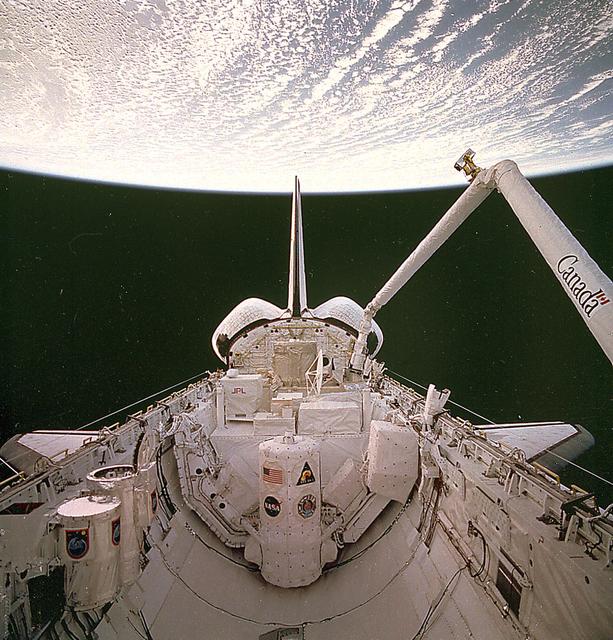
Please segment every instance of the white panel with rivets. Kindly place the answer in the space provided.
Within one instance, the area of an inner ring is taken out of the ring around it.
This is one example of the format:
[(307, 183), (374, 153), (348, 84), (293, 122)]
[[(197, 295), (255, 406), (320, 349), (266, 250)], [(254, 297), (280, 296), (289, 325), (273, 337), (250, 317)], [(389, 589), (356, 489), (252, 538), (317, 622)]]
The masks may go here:
[(316, 580), (321, 574), (321, 501), (320, 444), (310, 437), (288, 434), (262, 442), (259, 446), (260, 478), (260, 528), (259, 532), (262, 555), (261, 574), (268, 582), (283, 587), (295, 587), (307, 585)]
[(389, 422), (372, 420), (371, 425), (368, 452), (369, 465), (367, 479), (367, 485), (371, 491), (378, 494), (403, 503), (407, 498), (417, 478), (418, 472), (418, 444), (415, 434), (410, 428), (395, 425)]

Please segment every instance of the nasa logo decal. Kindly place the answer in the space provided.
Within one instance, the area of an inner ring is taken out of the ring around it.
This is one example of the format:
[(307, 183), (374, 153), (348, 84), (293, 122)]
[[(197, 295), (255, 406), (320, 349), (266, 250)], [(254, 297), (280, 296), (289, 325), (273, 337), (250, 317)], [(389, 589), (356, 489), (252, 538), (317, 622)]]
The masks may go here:
[(277, 498), (269, 495), (264, 500), (264, 508), (266, 512), (270, 517), (274, 517), (278, 516), (281, 510), (281, 504)]
[(154, 490), (151, 493), (151, 508), (153, 513), (155, 514), (157, 510), (158, 504), (157, 492), (158, 491)]
[(309, 462), (305, 462), (301, 473), (297, 483), (297, 486), (305, 485), (311, 483), (315, 482), (315, 478), (313, 473), (308, 463)]
[(302, 497), (298, 505), (298, 512), (301, 517), (307, 519), (313, 516), (315, 512), (316, 508), (316, 496), (308, 494)]
[(66, 530), (66, 550), (69, 557), (76, 560), (81, 559), (86, 555), (89, 549), (89, 528), (83, 528), (85, 529), (70, 530)]
[(120, 518), (116, 518), (118, 519), (113, 520), (111, 524), (111, 538), (112, 544), (116, 546), (119, 545), (121, 537), (121, 531)]

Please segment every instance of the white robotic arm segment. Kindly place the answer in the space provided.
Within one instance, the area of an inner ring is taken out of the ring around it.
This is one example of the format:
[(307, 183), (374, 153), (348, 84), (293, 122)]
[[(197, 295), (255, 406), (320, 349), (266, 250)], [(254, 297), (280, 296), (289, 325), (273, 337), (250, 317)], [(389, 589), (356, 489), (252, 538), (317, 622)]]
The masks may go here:
[(468, 217), (487, 197), (496, 185), (487, 185), (479, 174), (460, 197), (452, 206), (424, 239), (383, 286), (366, 308), (352, 356), (350, 366), (357, 371), (361, 371), (366, 357), (366, 341), (371, 329), (372, 321), (377, 311), (390, 300), (439, 248)]
[[(590, 256), (521, 173), (515, 163), (509, 160), (502, 161), (484, 172), (472, 163), (473, 152), (469, 149), (455, 166), (463, 170), (471, 177), (472, 183), (437, 224), (379, 291), (366, 309), (351, 359), (351, 368), (361, 372), (366, 356), (366, 341), (374, 316), (378, 310), (390, 300), (484, 200), (496, 188), (502, 193), (534, 243), (547, 262), (608, 358), (613, 361), (613, 283)], [(470, 171), (460, 165), (463, 160)]]
[(485, 172), (484, 180), (493, 172), (496, 185), (511, 207), (522, 225), (544, 258), (582, 318), (609, 359), (613, 361), (613, 283), (561, 221), (555, 213), (521, 173), (515, 163), (507, 160), (496, 165), (489, 171)]

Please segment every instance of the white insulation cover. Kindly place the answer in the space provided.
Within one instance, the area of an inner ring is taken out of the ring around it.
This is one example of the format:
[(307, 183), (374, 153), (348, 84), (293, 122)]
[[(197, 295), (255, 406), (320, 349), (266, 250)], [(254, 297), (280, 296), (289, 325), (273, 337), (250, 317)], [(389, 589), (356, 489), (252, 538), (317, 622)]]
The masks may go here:
[(121, 504), (121, 519), (119, 551), (120, 557), (120, 579), (123, 584), (128, 584), (136, 580), (139, 575), (140, 542), (137, 530), (138, 511), (135, 501), (135, 482), (136, 478), (131, 466), (125, 465), (103, 467), (87, 475), (87, 484), (97, 495), (104, 495), (118, 499)]
[(220, 359), (225, 362), (225, 360), (219, 352), (217, 345), (217, 341), (220, 335), (224, 334), (231, 338), (235, 336), (244, 328), (254, 323), (264, 320), (271, 320), (279, 318), (285, 311), (267, 301), (257, 298), (249, 298), (238, 304), (226, 317), (217, 328), (213, 334), (212, 341), (213, 350)]
[(442, 391), (437, 390), (433, 384), (430, 384), (427, 391), (426, 401), (424, 407), (423, 415), (425, 424), (430, 427), (432, 427), (436, 416), (442, 412), (451, 392), (446, 389)]
[(235, 454), (221, 468), (216, 484), (216, 491), (218, 495), (223, 497), (224, 500), (232, 505), (239, 513), (244, 514), (252, 510), (257, 506), (258, 498), (257, 492), (258, 480), (258, 476), (240, 454)]
[(321, 547), (321, 488), (319, 444), (312, 438), (290, 436), (276, 438), (260, 443), (259, 448), (260, 478), (260, 531), (262, 560), (261, 567), (262, 576), (270, 583), (283, 587), (298, 587), (312, 583), (320, 576), (322, 564)]
[(237, 417), (244, 418), (252, 418), (260, 407), (263, 396), (264, 378), (257, 374), (243, 374), (232, 377), (224, 376), (221, 380), (224, 392), (224, 401), (227, 421)]
[(353, 459), (348, 458), (325, 487), (323, 493), (323, 500), (327, 503), (336, 506), (342, 511), (346, 511), (355, 499), (366, 490), (360, 470)]
[(273, 365), (274, 370), (286, 386), (304, 386), (306, 383), (306, 373), (313, 364), (317, 355), (317, 343), (298, 340), (289, 340), (287, 341), (279, 341), (274, 344)]
[(139, 469), (136, 481), (135, 488), (136, 521), (138, 529), (145, 530), (151, 523), (157, 510), (158, 501), (157, 482), (157, 466), (156, 462), (151, 462), (146, 466)]
[(394, 425), (386, 421), (371, 421), (368, 451), (369, 464), (367, 478), (367, 485), (372, 492), (399, 502), (405, 502), (416, 481), (418, 474), (418, 443), (414, 433), (409, 428)]
[(574, 237), (554, 212), (524, 177), (514, 162), (507, 160), (496, 165), (486, 172), (484, 180), (492, 179), (509, 203), (519, 220), (542, 255), (588, 327), (609, 359), (613, 362), (613, 292), (613, 283)]
[(361, 407), (351, 402), (323, 401), (307, 402), (300, 405), (298, 417), (298, 432), (302, 434), (343, 433), (353, 433), (361, 431)]
[[(343, 296), (337, 296), (321, 304), (312, 311), (314, 317), (321, 319), (333, 318), (342, 322), (357, 330), (359, 329), (364, 310), (360, 305), (351, 299)], [(381, 329), (377, 323), (373, 321), (370, 329), (376, 334), (377, 343), (371, 355), (374, 357), (380, 349), (383, 343), (383, 334)]]
[[(67, 604), (77, 610), (88, 610), (98, 607), (114, 598), (120, 587), (120, 546), (113, 543), (113, 523), (120, 521), (121, 503), (117, 498), (104, 499), (92, 496), (72, 499), (62, 504), (57, 511), (60, 523), (58, 544), (61, 557), (66, 566), (65, 579), (65, 588)], [(74, 551), (72, 557), (68, 550)]]

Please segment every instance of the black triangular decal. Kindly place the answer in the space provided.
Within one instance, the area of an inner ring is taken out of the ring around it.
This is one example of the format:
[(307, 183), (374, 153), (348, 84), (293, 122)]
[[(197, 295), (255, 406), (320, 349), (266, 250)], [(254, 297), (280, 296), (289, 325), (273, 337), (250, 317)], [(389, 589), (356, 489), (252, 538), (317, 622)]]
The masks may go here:
[(301, 473), (297, 483), (297, 486), (309, 484), (315, 482), (315, 478), (313, 473), (308, 463), (309, 462), (305, 462)]

